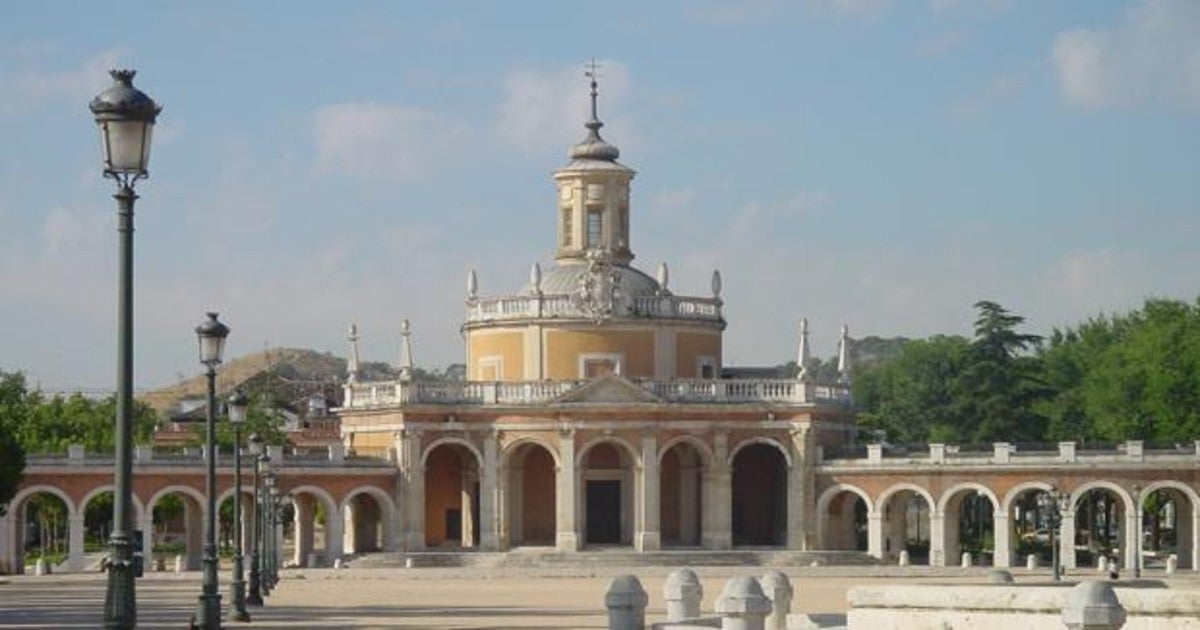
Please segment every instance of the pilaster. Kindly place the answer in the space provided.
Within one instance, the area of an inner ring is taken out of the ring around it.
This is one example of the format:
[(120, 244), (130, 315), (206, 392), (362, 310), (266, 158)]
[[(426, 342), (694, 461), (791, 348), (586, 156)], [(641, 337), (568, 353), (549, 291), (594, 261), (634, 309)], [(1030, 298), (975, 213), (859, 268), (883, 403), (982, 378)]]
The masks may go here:
[(930, 566), (942, 567), (946, 566), (946, 544), (945, 519), (944, 514), (939, 512), (931, 513), (930, 553), (929, 562)]
[(579, 537), (577, 523), (578, 506), (577, 501), (575, 453), (575, 429), (566, 429), (559, 432), (560, 452), (560, 462), (557, 470), (556, 489), (556, 547), (563, 551), (579, 550)]
[(728, 462), (728, 433), (723, 431), (714, 435), (713, 451), (714, 455), (712, 465), (705, 475), (704, 483), (705, 495), (702, 508), (704, 513), (702, 534), (704, 547), (711, 549), (728, 549), (732, 547), (732, 523), (731, 472)]
[(1061, 512), (1060, 539), (1056, 542), (1059, 545), (1061, 566), (1068, 569), (1073, 569), (1076, 567), (1075, 544), (1075, 511), (1072, 509)]
[(1011, 526), (1008, 515), (996, 510), (993, 517), (993, 565), (998, 568), (1007, 568), (1012, 565), (1013, 553), (1011, 546)]
[(642, 437), (641, 448), (641, 471), (640, 475), (642, 487), (641, 495), (642, 503), (638, 512), (638, 519), (634, 543), (638, 551), (653, 551), (661, 548), (660, 511), (660, 476), (659, 471), (657, 441), (654, 435)]
[(68, 533), (68, 566), (71, 572), (80, 571), (84, 568), (85, 559), (84, 544), (85, 520), (82, 514), (74, 515), (69, 518)]
[(867, 524), (868, 526), (868, 554), (880, 560), (884, 560), (883, 541), (883, 518), (882, 514), (876, 511), (868, 512)]
[(484, 551), (496, 551), (500, 549), (499, 483), (498, 445), (497, 436), (494, 431), (489, 431), (483, 438), (483, 463), (481, 472), (480, 495), (480, 508), (481, 546)]

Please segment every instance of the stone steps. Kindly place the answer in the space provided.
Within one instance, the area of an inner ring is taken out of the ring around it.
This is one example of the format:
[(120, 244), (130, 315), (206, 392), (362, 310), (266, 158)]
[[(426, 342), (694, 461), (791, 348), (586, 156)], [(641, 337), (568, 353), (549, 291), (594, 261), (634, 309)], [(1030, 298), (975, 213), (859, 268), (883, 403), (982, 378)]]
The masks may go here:
[(358, 568), (426, 568), (431, 567), (454, 568), (578, 568), (597, 567), (700, 566), (772, 566), (776, 567), (797, 566), (863, 566), (880, 564), (878, 560), (862, 552), (846, 551), (821, 551), (813, 552), (778, 550), (670, 550), (647, 552), (638, 552), (628, 548), (590, 549), (577, 552), (561, 552), (546, 548), (521, 548), (508, 552), (448, 551), (390, 552), (363, 553), (347, 559), (352, 566)]

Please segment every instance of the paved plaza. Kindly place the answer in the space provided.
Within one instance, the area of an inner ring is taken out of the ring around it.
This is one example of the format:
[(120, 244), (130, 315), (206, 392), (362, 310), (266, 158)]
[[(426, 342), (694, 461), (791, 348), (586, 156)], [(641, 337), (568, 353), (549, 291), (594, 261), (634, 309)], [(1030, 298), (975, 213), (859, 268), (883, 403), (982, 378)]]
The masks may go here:
[[(453, 569), (352, 569), (289, 571), (264, 608), (251, 610), (253, 628), (428, 628), (481, 629), (516, 628), (606, 628), (603, 595), (613, 576), (627, 570), (615, 569), (591, 572), (576, 570), (509, 571)], [(98, 574), (0, 577), (0, 628), (97, 628), (104, 591), (103, 576)], [(976, 584), (986, 582), (985, 570), (936, 570), (923, 567), (825, 567), (788, 569), (797, 592), (792, 611), (828, 613), (845, 612), (845, 592), (854, 585), (900, 583)], [(191, 614), (200, 585), (200, 573), (152, 574), (139, 581), (139, 628), (182, 628)], [(697, 569), (705, 589), (702, 609), (710, 611), (724, 581), (734, 575), (760, 575), (763, 569), (716, 567)], [(648, 622), (665, 619), (662, 589), (669, 568), (641, 568), (636, 570), (649, 594)], [(1171, 588), (1195, 588), (1200, 585), (1192, 576), (1173, 578)], [(1047, 576), (1015, 572), (1018, 583), (1047, 582)]]

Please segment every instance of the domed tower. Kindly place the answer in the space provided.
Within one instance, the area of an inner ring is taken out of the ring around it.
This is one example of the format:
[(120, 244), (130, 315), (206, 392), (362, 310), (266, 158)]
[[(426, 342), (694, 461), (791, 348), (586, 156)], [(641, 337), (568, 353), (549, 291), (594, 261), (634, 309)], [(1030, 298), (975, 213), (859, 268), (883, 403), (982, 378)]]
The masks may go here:
[(721, 314), (720, 275), (714, 271), (711, 297), (678, 297), (668, 290), (668, 271), (665, 263), (659, 267), (657, 279), (631, 266), (634, 256), (630, 248), (630, 184), (636, 171), (618, 162), (619, 149), (601, 138), (602, 123), (597, 116), (597, 84), (591, 72), (591, 115), (586, 138), (569, 150), (570, 162), (553, 173), (557, 189), (555, 266), (544, 271), (535, 263), (528, 283), (514, 294), (491, 298), (479, 297), (475, 271), (469, 274), (466, 324), (468, 379), (484, 381), (558, 380), (590, 378), (612, 373), (632, 378), (717, 378), (720, 374), (722, 338), (725, 322)]

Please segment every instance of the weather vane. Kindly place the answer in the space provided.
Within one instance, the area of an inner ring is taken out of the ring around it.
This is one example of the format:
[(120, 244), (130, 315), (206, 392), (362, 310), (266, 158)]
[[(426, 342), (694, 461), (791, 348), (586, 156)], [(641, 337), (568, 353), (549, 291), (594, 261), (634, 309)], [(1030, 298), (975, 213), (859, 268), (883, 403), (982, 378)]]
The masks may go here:
[(597, 85), (598, 69), (602, 66), (596, 62), (594, 57), (585, 65), (586, 69), (584, 75), (590, 79), (592, 120), (594, 121), (598, 120), (597, 115), (597, 108), (596, 104), (598, 92)]

